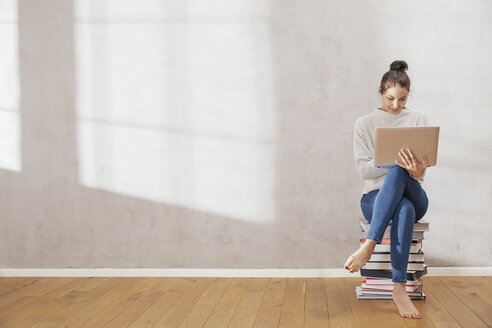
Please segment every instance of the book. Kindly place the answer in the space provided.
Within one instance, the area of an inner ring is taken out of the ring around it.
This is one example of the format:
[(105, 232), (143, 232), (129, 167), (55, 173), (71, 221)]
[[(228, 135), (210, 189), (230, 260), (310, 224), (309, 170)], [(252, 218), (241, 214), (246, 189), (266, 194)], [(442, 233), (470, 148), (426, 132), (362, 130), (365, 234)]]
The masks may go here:
[[(392, 295), (392, 291), (388, 291), (380, 290), (382, 291), (374, 290), (369, 290), (365, 289), (360, 286), (356, 286), (359, 287), (362, 295), (370, 295), (368, 294), (377, 295), (386, 295), (390, 296)], [(421, 289), (420, 291), (412, 292), (407, 292), (407, 295), (410, 296), (420, 296), (422, 293)]]
[[(364, 279), (364, 283), (366, 283), (372, 285), (376, 285), (380, 284), (385, 285), (393, 285), (392, 279), (381, 278), (367, 277)], [(423, 280), (421, 277), (420, 279), (412, 281), (413, 280), (407, 280), (406, 286), (413, 286), (417, 285), (419, 286), (423, 285)]]
[[(413, 231), (412, 235), (412, 239), (424, 239), (424, 231)], [(391, 234), (389, 230), (386, 230), (383, 236), (384, 239), (387, 239), (391, 237)], [(362, 238), (363, 238), (367, 237), (368, 231), (362, 231)]]
[[(383, 239), (381, 244), (376, 244), (375, 246), (374, 253), (389, 253), (390, 251), (390, 239)], [(418, 253), (421, 251), (422, 247), (422, 239), (417, 239), (419, 240), (412, 240), (412, 243), (410, 249), (410, 253)], [(360, 247), (362, 247), (366, 240), (365, 238), (361, 238), (360, 241)]]
[[(392, 270), (376, 270), (361, 268), (360, 273), (362, 277), (366, 277), (383, 278), (392, 279)], [(427, 265), (423, 264), (423, 270), (407, 270), (407, 280), (412, 281), (418, 280), (422, 277), (427, 274)]]
[[(385, 239), (381, 239), (381, 244), (389, 244), (391, 243), (391, 239), (387, 238), (383, 238)], [(412, 244), (414, 244), (422, 242), (422, 239), (412, 239)], [(366, 241), (366, 238), (360, 238), (360, 242), (363, 243)]]
[[(383, 295), (363, 294), (358, 294), (356, 293), (358, 299), (361, 300), (392, 300), (392, 295)], [(425, 293), (422, 292), (420, 296), (410, 296), (408, 297), (412, 300), (424, 300), (427, 298), (426, 297)]]
[[(393, 291), (394, 284), (388, 285), (376, 284), (372, 285), (367, 283), (362, 283), (361, 286), (364, 290), (371, 291), (369, 290), (378, 291)], [(421, 292), (423, 288), (423, 285), (409, 285), (405, 284), (406, 291), (409, 292)]]
[[(356, 286), (356, 294), (358, 299), (392, 299), (392, 292), (374, 292), (364, 291), (361, 286)], [(415, 300), (425, 300), (426, 296), (424, 292), (417, 292), (415, 293), (408, 293), (409, 298)]]
[[(390, 270), (392, 269), (391, 262), (374, 262), (368, 261), (363, 267), (364, 269), (381, 270)], [(423, 270), (424, 266), (424, 262), (409, 262), (407, 266), (407, 270), (412, 271), (412, 270), (419, 271)]]
[[(414, 232), (417, 231), (429, 232), (429, 222), (424, 219), (420, 219), (417, 223), (414, 224)], [(359, 221), (361, 227), (363, 231), (369, 231), (370, 225), (370, 223), (363, 217), (361, 217)], [(391, 229), (391, 224), (389, 224), (385, 231), (385, 233), (390, 231)]]
[[(390, 244), (376, 244), (375, 247), (374, 253), (389, 253), (390, 251)], [(420, 252), (422, 248), (422, 244), (420, 243), (418, 244), (412, 244), (410, 249), (410, 253), (413, 254)], [(361, 248), (363, 245), (363, 243), (361, 243), (360, 246)]]
[[(391, 255), (388, 251), (388, 253), (373, 253), (370, 258), (369, 261), (374, 262), (382, 262), (391, 261)], [(409, 257), (408, 262), (424, 262), (424, 254), (421, 250), (419, 253), (413, 253), (409, 254)]]

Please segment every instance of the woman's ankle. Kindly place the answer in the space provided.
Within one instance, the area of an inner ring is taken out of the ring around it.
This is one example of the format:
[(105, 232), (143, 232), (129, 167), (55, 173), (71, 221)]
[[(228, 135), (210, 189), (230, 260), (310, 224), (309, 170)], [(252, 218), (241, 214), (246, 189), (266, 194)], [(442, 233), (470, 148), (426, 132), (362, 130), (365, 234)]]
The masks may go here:
[(406, 294), (406, 288), (405, 283), (402, 283), (394, 282), (393, 287), (393, 292), (403, 292), (403, 290)]
[(374, 251), (376, 243), (376, 241), (370, 239), (366, 239), (365, 244), (364, 242), (363, 249), (364, 249), (371, 252), (372, 253)]

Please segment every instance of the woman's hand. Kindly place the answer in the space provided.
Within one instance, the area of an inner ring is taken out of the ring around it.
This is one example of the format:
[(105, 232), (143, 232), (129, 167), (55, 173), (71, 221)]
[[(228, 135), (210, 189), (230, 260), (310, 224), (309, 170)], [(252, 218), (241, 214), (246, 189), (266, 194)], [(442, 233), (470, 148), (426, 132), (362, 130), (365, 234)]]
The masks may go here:
[(411, 151), (410, 149), (401, 149), (398, 154), (401, 159), (402, 163), (395, 161), (397, 165), (405, 169), (415, 178), (419, 178), (423, 176), (425, 171), (428, 166), (428, 159), (426, 155), (424, 155), (422, 163), (419, 162)]

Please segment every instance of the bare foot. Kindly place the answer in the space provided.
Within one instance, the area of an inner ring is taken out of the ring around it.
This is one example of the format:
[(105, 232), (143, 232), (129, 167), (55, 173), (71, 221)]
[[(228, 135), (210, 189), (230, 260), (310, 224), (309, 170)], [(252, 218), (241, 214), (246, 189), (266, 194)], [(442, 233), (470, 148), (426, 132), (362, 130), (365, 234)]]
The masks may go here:
[(415, 307), (409, 297), (406, 291), (405, 284), (399, 283), (394, 283), (393, 294), (393, 300), (397, 307), (400, 315), (404, 318), (416, 319), (420, 319), (421, 315)]
[(350, 274), (359, 271), (366, 263), (370, 258), (374, 250), (376, 243), (375, 241), (367, 239), (362, 248), (361, 248), (351, 255), (347, 260), (345, 264), (345, 269), (349, 270)]

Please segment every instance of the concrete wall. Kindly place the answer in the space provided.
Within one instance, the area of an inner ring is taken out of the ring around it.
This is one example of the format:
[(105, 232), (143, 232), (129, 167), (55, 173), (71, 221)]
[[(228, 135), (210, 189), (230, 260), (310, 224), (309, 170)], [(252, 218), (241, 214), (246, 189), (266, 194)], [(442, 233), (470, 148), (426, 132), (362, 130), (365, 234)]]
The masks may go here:
[(427, 112), (432, 124), (442, 126), (438, 165), (428, 170), (424, 186), (431, 200), (427, 218), (432, 224), (424, 245), (427, 261), (433, 266), (492, 266), (491, 173), (488, 163), (492, 160), (492, 98), (487, 95), (492, 82), (491, 3), (487, 1), (378, 1), (206, 1), (122, 1), (0, 0), (0, 31), (2, 46), (0, 88), (3, 122), (0, 180), (0, 268), (65, 268), (339, 268), (357, 247), (360, 192), (363, 184), (355, 172), (352, 152), (353, 122), (381, 103), (376, 91), (381, 77), (395, 58), (407, 60), (413, 88), (408, 106)]

